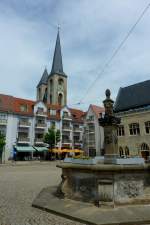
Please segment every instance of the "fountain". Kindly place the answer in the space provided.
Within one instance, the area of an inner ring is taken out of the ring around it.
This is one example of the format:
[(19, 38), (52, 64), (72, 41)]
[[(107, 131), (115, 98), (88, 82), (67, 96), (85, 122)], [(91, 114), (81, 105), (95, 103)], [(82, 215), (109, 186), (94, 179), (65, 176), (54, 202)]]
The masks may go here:
[(104, 162), (95, 161), (95, 164), (87, 165), (84, 163), (79, 164), (73, 163), (62, 163), (56, 166), (62, 169), (62, 181), (57, 191), (57, 195), (60, 195), (66, 198), (82, 201), (90, 202), (94, 203), (98, 205), (109, 205), (133, 204), (137, 204), (150, 203), (150, 191), (147, 195), (147, 190), (149, 190), (150, 180), (150, 176), (149, 172), (150, 168), (150, 165), (144, 163), (144, 159), (139, 157), (140, 158), (131, 158), (123, 159), (119, 158), (118, 153), (118, 147), (117, 128), (120, 123), (120, 118), (115, 117), (113, 113), (113, 105), (114, 101), (110, 97), (111, 94), (108, 88), (105, 93), (107, 98), (103, 101), (105, 109), (105, 113), (104, 117), (99, 119), (99, 124), (104, 127), (104, 143), (105, 149), (104, 158)]
[(103, 160), (93, 159), (93, 162), (87, 159), (87, 163), (82, 163), (85, 159), (77, 162), (73, 160), (57, 164), (59, 165), (56, 166), (62, 170), (61, 181), (57, 187), (43, 189), (37, 198), (33, 201), (33, 206), (55, 213), (59, 214), (59, 215), (89, 224), (104, 225), (109, 224), (145, 224), (150, 223), (150, 176), (150, 164), (145, 164), (142, 158), (121, 159), (118, 155), (118, 147), (117, 128), (120, 123), (120, 119), (113, 114), (113, 101), (110, 97), (110, 90), (106, 90), (106, 99), (103, 101), (105, 109), (105, 113), (104, 117), (99, 119), (99, 124), (104, 127), (104, 141), (105, 151)]

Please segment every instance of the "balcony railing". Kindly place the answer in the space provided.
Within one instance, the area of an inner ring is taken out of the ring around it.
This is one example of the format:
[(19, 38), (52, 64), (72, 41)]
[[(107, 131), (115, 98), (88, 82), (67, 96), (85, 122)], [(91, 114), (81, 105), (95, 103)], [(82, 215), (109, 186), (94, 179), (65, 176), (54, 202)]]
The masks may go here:
[(82, 132), (82, 128), (76, 127), (74, 127), (73, 130), (75, 132)]
[(35, 138), (35, 143), (43, 143), (43, 138)]
[(62, 118), (64, 120), (72, 120), (72, 117), (68, 115), (63, 115)]
[(95, 127), (91, 127), (88, 129), (88, 133), (92, 133), (95, 132)]
[(88, 146), (93, 147), (95, 147), (95, 143), (96, 145), (95, 141), (90, 141), (86, 144), (88, 144)]
[(0, 125), (7, 125), (7, 120), (5, 119), (0, 119)]
[(32, 124), (28, 121), (19, 121), (19, 127), (30, 127), (31, 125)]
[(66, 139), (62, 139), (62, 144), (65, 144), (72, 143), (72, 140)]
[(47, 125), (45, 124), (47, 123), (36, 123), (35, 126), (37, 128), (45, 129)]
[(18, 137), (17, 142), (20, 143), (29, 143), (30, 142), (30, 138), (28, 137)]
[(80, 144), (78, 145), (82, 144), (82, 140), (74, 140), (74, 144)]
[(63, 125), (62, 128), (64, 130), (72, 130), (71, 126)]
[(94, 123), (94, 118), (89, 118), (91, 119), (86, 119), (86, 122), (89, 123)]
[(39, 111), (37, 111), (36, 114), (36, 116), (45, 117), (47, 117), (47, 112)]

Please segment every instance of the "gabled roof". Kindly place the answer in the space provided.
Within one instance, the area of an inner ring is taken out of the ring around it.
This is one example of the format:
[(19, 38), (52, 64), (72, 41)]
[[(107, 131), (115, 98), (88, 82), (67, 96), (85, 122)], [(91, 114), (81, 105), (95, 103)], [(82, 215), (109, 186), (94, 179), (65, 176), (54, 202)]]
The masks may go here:
[(63, 71), (63, 65), (62, 61), (61, 46), (60, 41), (59, 30), (58, 30), (56, 42), (54, 54), (53, 59), (52, 67), (50, 75), (56, 74), (60, 74), (61, 75), (66, 76), (64, 72)]
[(101, 117), (100, 116), (100, 113), (106, 112), (105, 111), (104, 107), (96, 106), (98, 105), (93, 105), (91, 104), (90, 106), (95, 114), (96, 114), (97, 118)]
[(150, 105), (150, 80), (149, 80), (142, 82), (132, 85), (122, 88), (120, 88), (117, 96), (116, 101), (114, 105), (114, 111), (117, 112), (122, 111), (126, 111), (130, 109), (133, 109)]
[(46, 85), (47, 83), (48, 77), (48, 73), (46, 67), (44, 71), (41, 79), (37, 86), (38, 87), (43, 84)]
[(85, 114), (86, 113), (82, 111), (77, 109), (69, 108), (70, 111), (72, 116), (73, 122), (82, 123), (83, 123), (83, 118)]

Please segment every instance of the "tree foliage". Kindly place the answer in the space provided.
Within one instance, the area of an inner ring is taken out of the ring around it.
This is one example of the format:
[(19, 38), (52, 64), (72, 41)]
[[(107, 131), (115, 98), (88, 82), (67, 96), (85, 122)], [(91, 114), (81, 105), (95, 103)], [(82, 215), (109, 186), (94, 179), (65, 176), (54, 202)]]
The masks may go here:
[(60, 130), (56, 130), (55, 127), (56, 126), (51, 126), (48, 130), (48, 131), (44, 136), (44, 142), (48, 144), (50, 149), (54, 148), (60, 140)]
[(4, 135), (0, 133), (0, 151), (2, 152), (3, 151), (3, 147), (4, 147), (6, 143), (5, 140), (5, 136)]

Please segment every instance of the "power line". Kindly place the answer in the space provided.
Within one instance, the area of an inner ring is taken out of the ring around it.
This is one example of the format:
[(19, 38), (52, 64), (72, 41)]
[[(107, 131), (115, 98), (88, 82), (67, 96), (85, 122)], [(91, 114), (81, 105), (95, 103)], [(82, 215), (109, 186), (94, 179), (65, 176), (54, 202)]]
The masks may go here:
[(149, 8), (150, 7), (150, 3), (149, 3), (142, 12), (135, 23), (134, 24), (130, 29), (127, 34), (116, 49), (115, 50), (112, 55), (104, 65), (100, 72), (97, 76), (96, 78), (88, 88), (86, 92), (85, 93), (85, 94), (77, 104), (76, 102), (76, 105), (80, 105), (83, 104), (83, 99), (85, 99), (85, 98), (89, 92), (89, 90), (93, 87), (95, 83), (99, 78), (105, 71), (106, 69), (118, 53), (119, 51), (127, 40), (128, 40), (129, 37), (137, 25), (143, 17), (146, 12)]

